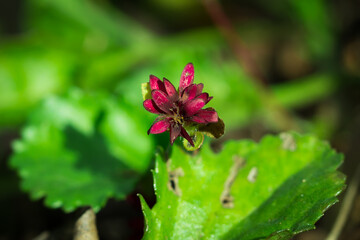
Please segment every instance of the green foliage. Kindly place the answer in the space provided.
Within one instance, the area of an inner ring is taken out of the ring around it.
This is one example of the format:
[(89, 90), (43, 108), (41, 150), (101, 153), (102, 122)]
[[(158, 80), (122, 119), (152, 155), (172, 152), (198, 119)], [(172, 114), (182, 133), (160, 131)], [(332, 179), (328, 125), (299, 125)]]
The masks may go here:
[[(194, 62), (196, 83), (204, 83), (205, 91), (215, 98), (208, 105), (215, 108), (223, 120), (216, 125), (210, 124), (201, 127), (195, 137), (195, 148), (183, 140), (184, 148), (195, 152), (186, 153), (175, 145), (168, 163), (158, 154), (154, 175), (157, 203), (151, 211), (141, 196), (142, 205), (147, 224), (146, 239), (287, 239), (300, 232), (311, 229), (326, 209), (337, 201), (336, 197), (344, 187), (344, 177), (336, 171), (343, 158), (326, 144), (312, 137), (293, 134), (266, 137), (258, 144), (251, 141), (227, 142), (220, 153), (213, 153), (203, 135), (217, 138), (224, 134), (224, 124), (228, 140), (242, 132), (258, 135), (258, 123), (266, 132), (286, 128), (282, 116), (287, 115), (301, 131), (328, 137), (337, 129), (337, 118), (341, 113), (338, 100), (328, 98), (339, 90), (346, 74), (341, 74), (335, 50), (337, 22), (329, 10), (335, 6), (323, 0), (304, 1), (294, 0), (258, 0), (251, 4), (256, 14), (245, 21), (238, 21), (226, 10), (234, 4), (221, 2), (238, 32), (243, 45), (254, 59), (260, 73), (277, 83), (267, 82), (268, 95), (241, 67), (229, 45), (216, 26), (211, 24), (200, 2), (189, 0), (180, 1), (148, 0), (139, 5), (119, 3), (115, 1), (65, 0), (27, 0), (24, 5), (19, 28), (21, 32), (12, 37), (3, 36), (0, 45), (0, 131), (8, 126), (17, 127), (28, 117), (28, 122), (21, 132), (21, 139), (14, 142), (10, 164), (20, 175), (22, 189), (30, 194), (33, 199), (44, 199), (46, 206), (70, 211), (82, 206), (90, 206), (99, 211), (109, 197), (122, 199), (133, 190), (138, 180), (148, 169), (156, 144), (169, 143), (166, 134), (149, 137), (146, 133), (155, 117), (142, 108), (142, 94), (149, 98), (149, 89), (144, 85), (139, 89), (140, 84), (148, 81), (149, 74), (167, 78), (176, 84), (185, 63)], [(0, 183), (3, 197), (16, 190), (17, 181), (2, 176)], [(284, 62), (287, 58), (294, 59), (293, 69), (301, 69), (293, 75), (286, 74)], [(344, 66), (348, 65), (347, 42), (338, 46), (344, 53)], [(93, 89), (104, 91), (91, 94), (84, 91)], [(308, 117), (309, 107), (317, 112)], [(301, 115), (290, 110), (302, 108)], [(289, 76), (302, 76), (298, 79), (287, 79)], [(0, 148), (0, 155), (9, 152)], [(143, 27), (135, 19), (144, 22)], [(118, 98), (109, 95), (116, 92)], [(130, 10), (123, 13), (119, 8)], [(64, 97), (53, 96), (65, 93)]]
[(152, 156), (154, 146), (153, 139), (146, 134), (147, 127), (146, 125), (147, 119), (140, 113), (133, 111), (133, 106), (102, 93), (86, 94), (79, 90), (73, 89), (64, 97), (49, 97), (32, 113), (28, 125), (22, 130), (22, 139), (14, 143), (14, 153), (11, 159), (11, 166), (17, 169), (22, 179), (22, 188), (31, 194), (32, 198), (37, 199), (45, 197), (45, 205), (55, 208), (61, 207), (66, 211), (71, 211), (80, 206), (92, 206), (96, 211), (101, 208), (109, 197), (121, 199), (133, 190), (134, 185), (143, 172), (147, 169)]
[(332, 57), (334, 46), (334, 41), (330, 18), (329, 10), (326, 1), (322, 0), (314, 0), (307, 4), (303, 1), (289, 0), (289, 2), (298, 19), (299, 22), (302, 23), (305, 29), (305, 39), (313, 56), (321, 61), (327, 60)]
[(32, 106), (44, 97), (52, 93), (60, 92), (69, 86), (70, 82), (68, 77), (74, 69), (74, 60), (70, 55), (60, 51), (52, 49), (44, 49), (38, 46), (18, 45), (13, 46), (9, 45), (6, 49), (1, 49), (0, 60), (0, 125), (11, 125), (18, 124), (26, 115)]
[[(287, 108), (291, 108), (302, 107), (310, 104), (320, 100), (327, 97), (331, 93), (335, 92), (336, 88), (338, 84), (335, 77), (330, 74), (314, 74), (302, 79), (299, 79), (295, 82), (277, 86), (273, 89), (273, 92), (276, 97), (278, 102), (283, 106)], [(306, 98), (303, 98), (305, 94)]]
[[(246, 126), (258, 120), (273, 129), (277, 122), (266, 116), (270, 114), (276, 115), (272, 109), (268, 111), (267, 102), (275, 101), (263, 96), (252, 79), (244, 73), (229, 50), (227, 44), (216, 28), (201, 29), (160, 37), (119, 11), (111, 8), (105, 2), (77, 1), (68, 1), (31, 0), (26, 3), (26, 22), (28, 30), (20, 38), (21, 42), (15, 43), (15, 49), (23, 48), (17, 53), (9, 50), (9, 46), (3, 44), (0, 49), (4, 57), (0, 59), (0, 107), (0, 125), (13, 125), (21, 123), (30, 109), (39, 101), (51, 93), (64, 91), (73, 85), (86, 89), (107, 89), (112, 92), (116, 87), (118, 94), (128, 101), (141, 105), (141, 96), (136, 90), (141, 82), (146, 82), (150, 73), (176, 82), (179, 78), (179, 71), (187, 62), (192, 61), (195, 66), (195, 80), (204, 83), (206, 89), (216, 100), (209, 103), (219, 112), (229, 130)], [(307, 84), (311, 81), (296, 81), (278, 86), (273, 86), (275, 98), (286, 107), (297, 107), (322, 99), (333, 93), (335, 84), (331, 81), (325, 81), (331, 73), (318, 73), (327, 76), (314, 84)], [(296, 9), (298, 22), (312, 23), (316, 16), (324, 20), (318, 23), (319, 26), (326, 23), (326, 9), (321, 8), (321, 0), (317, 0), (315, 12), (307, 13), (306, 5), (293, 3), (288, 1), (284, 10), (287, 14), (291, 8)], [(245, 39), (272, 39), (280, 33), (274, 31), (274, 25), (253, 22), (248, 25), (242, 24), (240, 29), (250, 29), (239, 34)], [(318, 41), (317, 31), (308, 31), (315, 33), (309, 36), (309, 41)], [(312, 95), (299, 94), (303, 86)], [(329, 49), (320, 40), (314, 45)], [(270, 29), (266, 31), (259, 31), (255, 29)], [(325, 83), (325, 87), (317, 87)], [(280, 3), (275, 6), (285, 6)], [(265, 43), (260, 41), (257, 45)], [(322, 12), (321, 17), (317, 12)], [(327, 34), (327, 38), (332, 36)]]
[(227, 142), (219, 153), (214, 153), (206, 143), (198, 155), (187, 154), (175, 146), (166, 164), (161, 154), (157, 155), (154, 177), (154, 185), (157, 202), (151, 211), (144, 200), (140, 195), (147, 226), (144, 239), (240, 239), (244, 240), (257, 239), (290, 239), (293, 235), (314, 228), (314, 224), (323, 214), (325, 210), (337, 202), (336, 196), (343, 190), (345, 178), (341, 173), (336, 171), (342, 161), (342, 155), (337, 153), (327, 144), (310, 135), (303, 136), (293, 133), (284, 133), (277, 136), (265, 136), (259, 144), (247, 140)]
[(55, 1), (47, 0), (31, 0), (27, 2), (28, 10), (32, 26), (38, 34), (41, 33), (46, 39), (59, 40), (54, 38), (54, 36), (59, 36), (60, 33), (62, 37), (60, 42), (66, 46), (68, 44), (82, 46), (86, 49), (90, 44), (95, 50), (100, 48), (104, 50), (108, 47), (116, 45), (125, 46), (149, 40), (151, 34), (144, 28), (120, 12), (116, 12), (108, 8), (103, 4), (97, 4), (91, 1), (85, 0), (72, 1), (70, 0)]

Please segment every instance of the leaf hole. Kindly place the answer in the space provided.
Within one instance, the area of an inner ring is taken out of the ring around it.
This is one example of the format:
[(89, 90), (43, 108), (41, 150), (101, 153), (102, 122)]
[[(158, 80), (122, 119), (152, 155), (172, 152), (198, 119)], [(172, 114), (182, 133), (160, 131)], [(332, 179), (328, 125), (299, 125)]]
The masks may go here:
[(170, 184), (170, 188), (174, 191), (176, 191), (176, 185), (174, 180), (170, 178), (169, 182)]
[(226, 195), (228, 196), (224, 196), (221, 200), (221, 203), (224, 208), (233, 208), (234, 206), (234, 198), (230, 195)]
[(170, 165), (171, 161), (170, 159), (167, 163), (168, 174), (169, 178), (167, 185), (168, 189), (174, 193), (176, 195), (180, 197), (182, 194), (182, 192), (179, 186), (179, 177), (183, 177), (184, 176), (184, 172), (182, 168), (178, 168), (172, 171), (170, 169)]

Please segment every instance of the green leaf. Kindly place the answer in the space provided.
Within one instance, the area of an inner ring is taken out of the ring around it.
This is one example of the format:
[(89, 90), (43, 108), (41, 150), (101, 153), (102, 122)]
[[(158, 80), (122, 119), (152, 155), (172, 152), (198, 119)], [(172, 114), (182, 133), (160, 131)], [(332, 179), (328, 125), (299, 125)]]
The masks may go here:
[(55, 208), (61, 207), (66, 211), (71, 211), (80, 206), (90, 206), (97, 210), (101, 208), (109, 197), (121, 199), (134, 189), (134, 185), (143, 172), (147, 170), (154, 148), (153, 138), (146, 135), (147, 125), (147, 120), (130, 105), (104, 94), (86, 94), (77, 89), (70, 91), (66, 97), (49, 97), (43, 103), (31, 116), (28, 124), (23, 130), (21, 139), (13, 143), (14, 153), (11, 159), (11, 166), (17, 170), (22, 179), (22, 188), (31, 194), (33, 199), (45, 198), (45, 205)]
[(342, 162), (343, 157), (330, 148), (328, 144), (318, 140), (312, 136), (303, 136), (293, 133), (284, 133), (279, 136), (265, 136), (258, 145), (249, 140), (227, 142), (220, 153), (214, 153), (206, 143), (198, 155), (191, 155), (187, 154), (175, 145), (167, 163), (158, 153), (154, 175), (154, 185), (157, 202), (151, 211), (142, 198), (142, 203), (147, 225), (144, 239), (239, 239), (243, 240), (258, 239), (289, 239), (294, 235), (303, 231), (313, 229), (316, 221), (322, 216), (324, 211), (338, 201), (336, 197), (344, 188), (345, 176), (336, 170)]

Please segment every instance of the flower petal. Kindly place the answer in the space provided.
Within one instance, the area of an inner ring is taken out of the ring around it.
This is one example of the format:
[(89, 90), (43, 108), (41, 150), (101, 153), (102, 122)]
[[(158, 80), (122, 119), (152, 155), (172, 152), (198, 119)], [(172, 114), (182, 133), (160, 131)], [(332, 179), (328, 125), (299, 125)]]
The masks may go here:
[(154, 123), (150, 128), (148, 131), (148, 134), (157, 134), (165, 132), (169, 127), (170, 125), (169, 118), (165, 118), (167, 119), (164, 119)]
[(153, 75), (150, 75), (150, 81), (149, 79), (150, 85), (151, 90), (160, 90), (164, 92), (166, 92), (164, 84), (160, 79)]
[(183, 103), (184, 103), (195, 98), (197, 90), (197, 86), (195, 84), (191, 84), (191, 85), (185, 88), (182, 93), (181, 99)]
[(178, 94), (175, 88), (171, 82), (165, 78), (163, 80), (165, 87), (167, 93), (171, 99), (176, 99), (178, 96)]
[(191, 121), (199, 123), (203, 123), (218, 122), (218, 115), (216, 111), (211, 109), (201, 109), (203, 110), (199, 110), (193, 117), (192, 115)]
[(160, 110), (156, 105), (152, 99), (148, 99), (143, 102), (143, 104), (144, 108), (148, 111), (152, 113), (159, 114), (163, 113), (164, 112)]
[(172, 104), (169, 99), (168, 100), (167, 94), (160, 90), (153, 90), (152, 93), (152, 99), (156, 105), (158, 107), (163, 111), (167, 113), (170, 113), (170, 109), (172, 105)]
[(185, 103), (183, 110), (184, 110), (184, 115), (189, 117), (194, 115), (196, 113), (205, 105), (205, 101), (204, 100), (200, 98), (195, 98), (197, 99), (193, 99)]
[(207, 93), (203, 93), (199, 95), (195, 98), (200, 98), (204, 100), (205, 104), (206, 104), (214, 97), (209, 97), (209, 94)]
[(185, 66), (185, 67), (180, 78), (179, 91), (180, 92), (184, 90), (187, 87), (193, 83), (194, 75), (194, 68), (192, 63), (190, 63)]
[(193, 141), (192, 139), (188, 134), (185, 129), (181, 126), (181, 136), (185, 138), (193, 147), (195, 146)]
[(173, 124), (171, 124), (170, 129), (170, 140), (171, 146), (179, 135), (180, 135), (181, 130), (182, 126), (175, 123)]
[(204, 86), (201, 82), (200, 84), (197, 84), (196, 87), (197, 87), (196, 96), (200, 95), (202, 92)]

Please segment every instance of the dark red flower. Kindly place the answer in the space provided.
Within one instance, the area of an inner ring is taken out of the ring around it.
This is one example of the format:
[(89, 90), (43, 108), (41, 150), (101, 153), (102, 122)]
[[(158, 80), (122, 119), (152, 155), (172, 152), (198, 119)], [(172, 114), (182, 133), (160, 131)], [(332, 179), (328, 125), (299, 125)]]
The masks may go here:
[(164, 78), (162, 82), (157, 76), (150, 75), (150, 86), (152, 99), (148, 99), (143, 102), (144, 108), (148, 111), (159, 115), (154, 122), (148, 131), (148, 134), (157, 134), (170, 130), (170, 142), (173, 143), (177, 137), (182, 136), (194, 147), (194, 144), (192, 139), (187, 132), (184, 127), (189, 126), (194, 123), (197, 124), (205, 124), (213, 122), (218, 122), (218, 114), (214, 109), (210, 108), (202, 109), (212, 98), (208, 93), (202, 92), (203, 88), (203, 84), (193, 84), (194, 74), (193, 64), (189, 63), (185, 67), (182, 73), (178, 90), (176, 90), (172, 83), (168, 80)]

